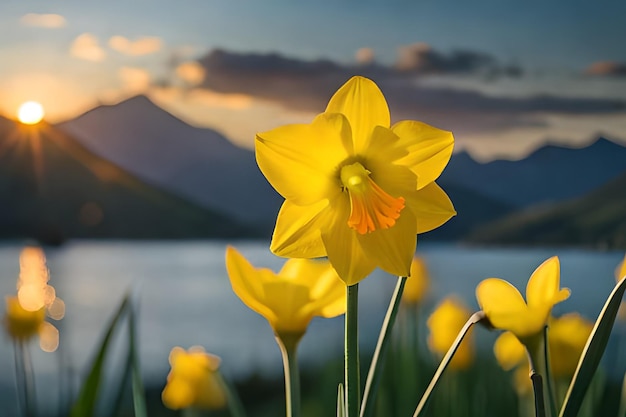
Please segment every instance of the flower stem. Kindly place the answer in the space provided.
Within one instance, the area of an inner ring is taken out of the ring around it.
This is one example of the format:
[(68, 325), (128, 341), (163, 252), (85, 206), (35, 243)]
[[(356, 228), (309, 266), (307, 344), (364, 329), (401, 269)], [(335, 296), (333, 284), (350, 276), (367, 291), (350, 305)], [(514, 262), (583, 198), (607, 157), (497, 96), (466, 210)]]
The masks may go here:
[(18, 391), (21, 391), (21, 398), (23, 402), (22, 409), (25, 417), (36, 417), (36, 400), (34, 378), (34, 373), (32, 365), (32, 362), (26, 343), (20, 340), (15, 343), (15, 352), (16, 378), (18, 387)]
[(300, 381), (299, 372), (296, 354), (298, 343), (303, 334), (299, 333), (282, 333), (276, 336), (276, 339), (281, 351), (283, 362), (285, 381), (286, 407), (286, 413), (287, 417), (300, 417)]
[(535, 360), (537, 353), (536, 344), (532, 342), (533, 347), (526, 346), (529, 365), (529, 374), (532, 382), (534, 395), (535, 413), (535, 417), (546, 417), (545, 409), (545, 405), (542, 376), (536, 372)]
[(542, 367), (543, 375), (545, 375), (547, 392), (551, 416), (555, 417), (558, 415), (557, 410), (556, 401), (556, 397), (552, 375), (551, 371), (549, 350), (548, 337), (548, 326), (545, 326), (543, 333), (543, 356), (544, 360), (542, 363)]
[(380, 379), (381, 371), (384, 360), (381, 360), (384, 356), (390, 341), (393, 327), (399, 308), (402, 295), (407, 277), (399, 277), (384, 320), (381, 329), (375, 350), (372, 359), (368, 373), (361, 406), (360, 417), (368, 417), (372, 412), (376, 393)]
[(431, 380), (425, 392), (419, 402), (413, 415), (413, 417), (418, 417), (425, 407), (429, 398), (440, 379), (441, 376), (453, 357), (456, 351), (460, 345), (463, 339), (473, 325), (485, 319), (485, 315), (483, 311), (478, 311), (471, 316), (464, 325), (458, 334), (455, 340), (445, 355)]
[(345, 385), (346, 399), (347, 417), (358, 417), (360, 405), (360, 382), (358, 332), (358, 283), (347, 287), (347, 307), (345, 317)]

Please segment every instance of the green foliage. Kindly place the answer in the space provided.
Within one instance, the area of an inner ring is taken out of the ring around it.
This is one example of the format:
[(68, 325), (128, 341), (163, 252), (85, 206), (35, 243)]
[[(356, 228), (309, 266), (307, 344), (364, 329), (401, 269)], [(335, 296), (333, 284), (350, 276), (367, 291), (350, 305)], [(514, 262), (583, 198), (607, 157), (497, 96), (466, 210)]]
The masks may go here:
[(70, 417), (90, 417), (96, 414), (98, 401), (104, 388), (102, 384), (103, 380), (104, 366), (112, 348), (112, 338), (122, 324), (126, 315), (128, 319), (128, 350), (126, 364), (122, 372), (123, 378), (117, 385), (117, 394), (113, 414), (119, 415), (127, 378), (130, 374), (133, 397), (133, 404), (136, 417), (147, 417), (145, 398), (137, 351), (136, 338), (136, 323), (135, 312), (128, 294), (123, 300), (113, 317), (99, 346), (98, 351), (90, 367), (89, 373), (71, 409)]
[(616, 316), (626, 289), (626, 278), (623, 278), (616, 286), (607, 300), (595, 324), (579, 362), (561, 409), (560, 417), (573, 417), (577, 416), (582, 404), (586, 393), (592, 381), (601, 359), (609, 339)]

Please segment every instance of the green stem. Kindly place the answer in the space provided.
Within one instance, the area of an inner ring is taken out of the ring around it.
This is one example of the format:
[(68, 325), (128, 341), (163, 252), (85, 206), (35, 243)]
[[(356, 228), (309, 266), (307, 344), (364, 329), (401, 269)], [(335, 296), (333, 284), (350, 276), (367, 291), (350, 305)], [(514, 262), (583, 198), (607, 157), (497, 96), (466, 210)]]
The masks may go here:
[(535, 359), (539, 349), (537, 349), (536, 343), (531, 343), (531, 346), (526, 345), (528, 361), (529, 363), (529, 372), (531, 381), (533, 386), (535, 410), (535, 417), (546, 417), (545, 408), (545, 403), (542, 378), (540, 374), (536, 372), (536, 365), (537, 361)]
[(224, 378), (220, 372), (216, 372), (216, 377), (220, 385), (222, 386), (226, 393), (227, 401), (227, 405), (229, 409), (231, 417), (246, 417), (245, 409), (240, 398), (237, 393), (235, 386), (232, 384), (225, 378)]
[(286, 406), (286, 413), (287, 417), (299, 417), (301, 412), (300, 397), (300, 381), (299, 372), (296, 354), (298, 343), (303, 333), (282, 333), (276, 336), (276, 340), (280, 348), (282, 356), (285, 380)]
[(558, 415), (556, 403), (556, 396), (555, 391), (554, 384), (551, 371), (550, 360), (548, 337), (548, 326), (545, 326), (543, 333), (543, 354), (544, 360), (542, 363), (543, 367), (542, 371), (545, 376), (548, 399), (550, 410), (551, 416), (555, 417)]
[(425, 407), (434, 389), (439, 381), (442, 374), (447, 367), (461, 343), (463, 339), (473, 325), (485, 319), (485, 315), (483, 311), (478, 311), (469, 318), (460, 331), (455, 340), (442, 360), (427, 388), (416, 408), (413, 417), (418, 417)]
[(26, 343), (20, 339), (15, 345), (16, 377), (18, 385), (18, 390), (22, 392), (21, 396), (23, 401), (22, 408), (25, 417), (35, 417), (37, 413), (36, 410), (36, 399), (34, 377), (34, 372), (30, 355)]
[(347, 417), (355, 417), (359, 416), (360, 400), (360, 381), (358, 333), (358, 283), (347, 287), (347, 307), (345, 317), (345, 384)]
[(384, 356), (390, 343), (392, 330), (399, 308), (404, 287), (407, 277), (399, 277), (384, 320), (381, 329), (377, 343), (368, 373), (364, 391), (360, 414), (361, 417), (368, 417), (373, 411), (373, 404), (375, 400), (375, 395), (380, 381), (381, 369), (385, 360), (381, 360)]

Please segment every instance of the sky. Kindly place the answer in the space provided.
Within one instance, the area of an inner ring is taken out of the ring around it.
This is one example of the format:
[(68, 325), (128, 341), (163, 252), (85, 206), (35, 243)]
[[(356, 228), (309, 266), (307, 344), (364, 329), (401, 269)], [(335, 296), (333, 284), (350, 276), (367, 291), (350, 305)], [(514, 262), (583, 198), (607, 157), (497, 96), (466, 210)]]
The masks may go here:
[(113, 104), (137, 94), (145, 94), (166, 110), (193, 125), (214, 128), (241, 146), (252, 147), (255, 133), (287, 123), (306, 123), (323, 110), (332, 93), (353, 75), (369, 76), (380, 86), (389, 103), (393, 121), (408, 119), (419, 120), (455, 133), (457, 150), (468, 150), (476, 159), (520, 158), (547, 142), (583, 147), (601, 134), (626, 145), (626, 2), (568, 0), (509, 2), (498, 0), (453, 1), (443, 0), (316, 1), (312, 2), (220, 0), (48, 1), (23, 0), (0, 3), (0, 114), (13, 118), (20, 103), (32, 99), (43, 103), (47, 121), (55, 123), (70, 119), (100, 104)]

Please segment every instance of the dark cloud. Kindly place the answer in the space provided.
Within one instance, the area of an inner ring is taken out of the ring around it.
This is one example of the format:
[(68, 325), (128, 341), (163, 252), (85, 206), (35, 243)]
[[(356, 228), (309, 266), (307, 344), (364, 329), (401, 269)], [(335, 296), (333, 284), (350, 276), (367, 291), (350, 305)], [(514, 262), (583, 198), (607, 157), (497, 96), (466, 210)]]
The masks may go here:
[(447, 54), (435, 50), (427, 44), (423, 43), (415, 43), (410, 45), (400, 47), (398, 50), (398, 58), (394, 66), (398, 71), (419, 74), (480, 74), (491, 77), (502, 75), (515, 76), (522, 76), (522, 69), (514, 65), (503, 66), (492, 56), (488, 54), (480, 52), (465, 50), (457, 50)]
[(622, 63), (611, 61), (600, 61), (592, 64), (585, 70), (585, 74), (595, 76), (607, 76), (626, 77), (626, 63)]
[[(353, 75), (363, 75), (376, 81), (385, 94), (395, 119), (414, 119), (423, 120), (444, 129), (472, 133), (488, 130), (503, 130), (521, 126), (535, 126), (542, 123), (538, 115), (543, 112), (570, 114), (590, 114), (607, 113), (626, 110), (626, 102), (614, 100), (547, 96), (537, 96), (528, 98), (492, 97), (473, 91), (439, 87), (426, 87), (419, 84), (419, 77), (407, 67), (383, 66), (376, 63), (344, 65), (327, 60), (307, 61), (290, 58), (277, 54), (250, 54), (234, 53), (222, 50), (215, 50), (198, 61), (207, 70), (203, 87), (222, 93), (241, 93), (276, 102), (290, 109), (321, 112), (334, 91)], [(444, 59), (429, 59), (440, 67), (455, 68), (468, 72), (493, 64), (493, 59), (476, 53), (460, 53)], [(436, 57), (436, 51), (427, 53)]]

